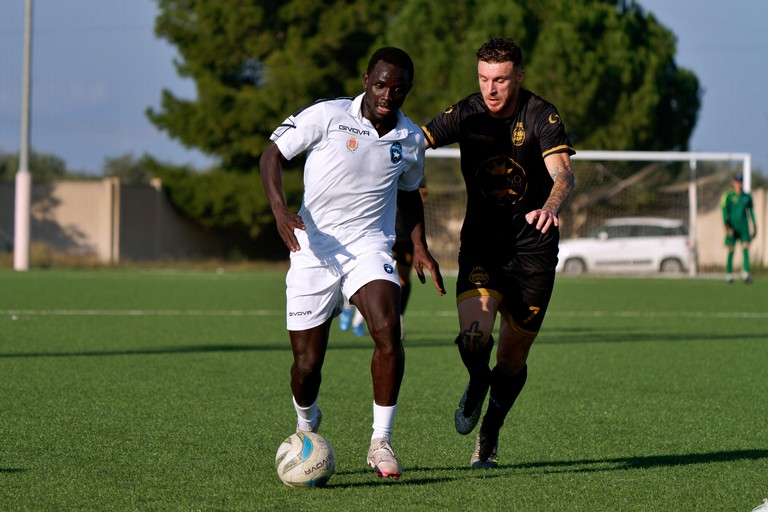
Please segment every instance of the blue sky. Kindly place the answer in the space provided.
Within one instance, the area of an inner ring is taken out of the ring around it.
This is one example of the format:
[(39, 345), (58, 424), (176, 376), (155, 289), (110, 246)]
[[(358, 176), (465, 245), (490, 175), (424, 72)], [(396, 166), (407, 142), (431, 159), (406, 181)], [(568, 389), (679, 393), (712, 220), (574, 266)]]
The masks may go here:
[[(153, 27), (157, 9), (154, 0), (34, 0), (32, 148), (63, 157), (69, 169), (101, 174), (105, 159), (131, 153), (138, 156), (146, 152), (166, 161), (204, 166), (211, 161), (198, 151), (190, 151), (154, 128), (143, 113), (148, 106), (158, 106), (162, 88), (168, 88), (181, 97), (195, 97), (194, 83), (177, 77), (172, 63), (176, 50), (154, 36)], [(768, 33), (763, 26), (768, 16), (768, 0), (637, 0), (678, 36), (677, 59), (678, 65), (695, 71), (703, 89), (703, 106), (691, 142), (691, 151), (716, 152), (751, 152), (754, 166), (768, 174), (768, 65)], [(19, 147), (24, 0), (0, 0), (0, 151), (17, 152)]]
[[(179, 78), (172, 63), (176, 53), (174, 48), (154, 36), (154, 21), (158, 8), (153, 0), (34, 0), (33, 76), (31, 145), (37, 151), (56, 154), (64, 159), (71, 170), (83, 170), (100, 175), (105, 159), (129, 153), (139, 156), (145, 152), (175, 163), (206, 164), (209, 160), (198, 152), (187, 150), (156, 129), (146, 118), (144, 111), (148, 106), (158, 107), (162, 89), (167, 87), (182, 97), (195, 97), (194, 82)], [(20, 136), (22, 55), (23, 47), (24, 0), (0, 0), (0, 149), (6, 152), (18, 152)]]
[(715, 0), (639, 0), (639, 4), (655, 15), (660, 22), (676, 34), (678, 41), (676, 63), (695, 72), (704, 91), (701, 111), (690, 145), (691, 151), (716, 152), (751, 152), (753, 168), (759, 167), (764, 175), (768, 175), (768, 101), (766, 94), (768, 87), (768, 33), (765, 29), (765, 21), (768, 17), (768, 0), (734, 0), (730, 2)]

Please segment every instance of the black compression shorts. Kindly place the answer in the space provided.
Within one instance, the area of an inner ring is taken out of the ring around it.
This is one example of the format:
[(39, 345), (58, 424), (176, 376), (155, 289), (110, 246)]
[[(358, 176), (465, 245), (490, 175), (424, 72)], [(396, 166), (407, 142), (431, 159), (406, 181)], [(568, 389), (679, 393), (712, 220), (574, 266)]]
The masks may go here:
[(411, 265), (413, 258), (414, 245), (410, 239), (406, 240), (397, 239), (392, 249), (393, 258), (395, 259), (397, 263), (402, 264)]

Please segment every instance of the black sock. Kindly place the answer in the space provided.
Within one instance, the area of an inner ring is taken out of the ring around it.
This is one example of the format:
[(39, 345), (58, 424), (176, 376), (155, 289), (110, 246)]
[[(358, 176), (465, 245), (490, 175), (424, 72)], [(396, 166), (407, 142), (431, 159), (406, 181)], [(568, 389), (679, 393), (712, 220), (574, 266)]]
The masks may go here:
[(411, 291), (411, 285), (410, 281), (406, 281), (401, 287), (400, 306), (400, 314), (404, 316), (408, 302)]
[(490, 358), (494, 343), (492, 335), (486, 344), (480, 351), (470, 351), (464, 346), (459, 335), (454, 342), (457, 344), (462, 361), (467, 369), (470, 376), (470, 380), (489, 381), (491, 373), (489, 366)]
[(462, 412), (465, 417), (469, 417), (472, 413), (480, 401), (484, 401), (491, 381), (491, 371), (489, 367), (490, 357), (494, 343), (493, 337), (490, 337), (487, 344), (479, 351), (475, 352), (469, 351), (461, 342), (460, 336), (456, 340), (461, 358), (470, 375), (470, 382), (466, 400)]
[(527, 365), (525, 365), (522, 370), (513, 376), (507, 376), (497, 365), (491, 372), (491, 378), (490, 397), (488, 407), (481, 426), (481, 433), (484, 431), (491, 433), (496, 431), (496, 434), (503, 424), (505, 419), (523, 388), (527, 378)]

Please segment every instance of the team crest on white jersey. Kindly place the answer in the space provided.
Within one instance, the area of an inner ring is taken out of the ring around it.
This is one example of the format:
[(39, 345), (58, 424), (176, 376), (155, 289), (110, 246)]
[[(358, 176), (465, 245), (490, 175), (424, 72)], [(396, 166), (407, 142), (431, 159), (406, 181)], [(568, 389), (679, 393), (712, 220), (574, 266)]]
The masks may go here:
[(395, 141), (390, 148), (391, 163), (396, 164), (401, 161), (403, 156), (401, 143)]
[(389, 264), (384, 264), (384, 269), (387, 274), (393, 274), (394, 272), (394, 268)]
[(352, 152), (356, 151), (358, 147), (358, 142), (356, 137), (352, 136), (347, 142), (346, 146), (349, 151)]

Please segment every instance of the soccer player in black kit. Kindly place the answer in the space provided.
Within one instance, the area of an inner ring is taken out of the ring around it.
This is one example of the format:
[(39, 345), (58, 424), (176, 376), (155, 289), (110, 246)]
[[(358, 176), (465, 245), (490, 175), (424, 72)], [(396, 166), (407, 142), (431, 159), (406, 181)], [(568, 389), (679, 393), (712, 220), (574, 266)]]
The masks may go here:
[[(553, 289), (559, 242), (558, 215), (575, 187), (570, 155), (575, 154), (556, 107), (519, 86), (525, 75), (521, 49), (512, 39), (492, 38), (477, 51), (479, 90), (453, 105), (422, 127), (429, 147), (438, 147), (458, 142), (461, 153), (461, 166), (467, 192), (467, 207), (460, 237), (459, 268), (456, 293), (460, 331), (456, 340), (461, 358), (469, 373), (469, 381), (455, 413), (456, 431), (465, 435), (473, 431), (478, 422), (489, 388), (490, 396), (470, 462), (472, 469), (497, 468), (497, 447), (500, 428), (527, 380), (527, 355), (541, 327)], [(495, 365), (492, 370), (489, 365), (494, 341), (492, 335), (497, 313), (501, 316)]]
[[(392, 248), (392, 255), (396, 262), (396, 268), (401, 287), (400, 306), (401, 341), (405, 340), (404, 314), (407, 308), (411, 290), (411, 274), (413, 262), (413, 254), (414, 248), (413, 243), (408, 233), (408, 226), (403, 216), (398, 211), (395, 228), (396, 232), (396, 239)], [(423, 203), (425, 203), (427, 195), (426, 184), (426, 178), (423, 178), (418, 189)]]

